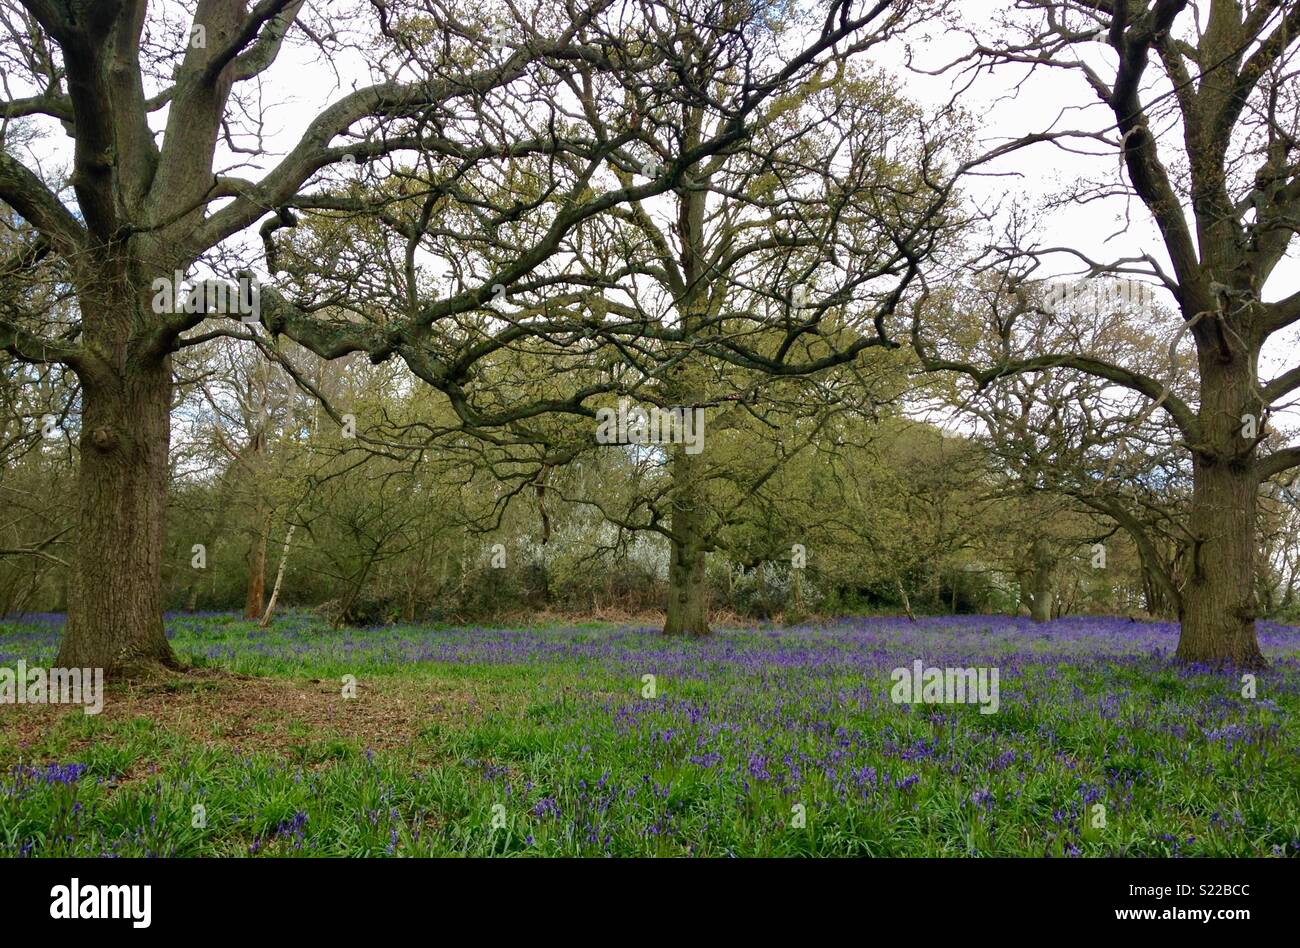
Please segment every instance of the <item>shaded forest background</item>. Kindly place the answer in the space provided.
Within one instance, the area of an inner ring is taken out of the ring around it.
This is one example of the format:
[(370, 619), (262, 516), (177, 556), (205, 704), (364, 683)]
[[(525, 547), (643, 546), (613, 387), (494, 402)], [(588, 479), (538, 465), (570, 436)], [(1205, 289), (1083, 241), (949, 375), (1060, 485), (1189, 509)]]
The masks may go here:
[[(563, 467), (549, 469), (464, 435), (410, 448), (411, 433), (454, 420), (437, 395), (412, 384), (400, 367), (353, 359), (325, 362), (286, 343), (277, 365), (219, 339), (190, 357), (176, 415), (164, 576), (166, 607), (174, 611), (238, 611), (261, 618), (277, 585), (276, 606), (315, 609), (330, 622), (364, 625), (401, 621), (486, 620), (539, 611), (616, 616), (660, 611), (667, 592), (668, 544), (652, 527), (668, 481), (661, 448), (595, 444), (585, 422), (570, 437), (592, 441)], [(709, 512), (720, 527), (706, 572), (711, 608), (737, 617), (793, 621), (833, 614), (1017, 612), (1041, 620), (1067, 614), (1116, 614), (1174, 619), (1130, 534), (1096, 509), (1095, 494), (1070, 489), (1050, 467), (1071, 457), (1067, 436), (1018, 418), (1019, 441), (1007, 437), (1005, 402), (982, 413), (969, 399), (945, 408), (945, 389), (918, 374), (907, 352), (875, 357), (872, 401), (806, 411), (793, 393), (761, 414), (745, 404), (711, 413), (706, 428)], [(0, 487), (6, 549), (25, 552), (0, 559), (0, 614), (66, 611), (75, 506), (76, 441), (61, 433), (76, 424), (74, 394), (48, 376), (42, 386), (24, 387), (15, 411), (29, 437), (13, 440)], [(1296, 597), (1297, 515), (1283, 495), (1261, 509), (1260, 600), (1269, 619), (1300, 618)], [(1175, 531), (1185, 485), (1152, 454), (1127, 487), (1144, 490), (1146, 536)], [(1181, 558), (1175, 537), (1160, 546), (1176, 572)], [(1025, 465), (1024, 448), (1038, 437), (1037, 469)], [(294, 383), (293, 374), (309, 379), (318, 399)], [(945, 419), (943, 425), (917, 420), (928, 413)]]

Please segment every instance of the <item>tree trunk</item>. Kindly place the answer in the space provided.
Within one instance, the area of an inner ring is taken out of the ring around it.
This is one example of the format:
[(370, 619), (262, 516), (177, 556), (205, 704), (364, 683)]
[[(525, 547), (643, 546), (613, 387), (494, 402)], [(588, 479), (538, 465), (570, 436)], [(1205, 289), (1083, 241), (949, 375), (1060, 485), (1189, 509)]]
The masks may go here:
[(907, 617), (912, 622), (916, 622), (917, 620), (905, 587), (900, 576), (895, 573), (895, 584)]
[(267, 539), (265, 531), (259, 529), (253, 538), (247, 556), (248, 569), (249, 573), (247, 582), (244, 619), (260, 619), (264, 612)]
[(1205, 448), (1194, 451), (1193, 490), (1189, 524), (1194, 537), (1190, 575), (1184, 594), (1177, 657), (1185, 661), (1255, 667), (1266, 665), (1258, 646), (1255, 629), (1256, 515), (1258, 484), (1254, 446), (1255, 436), (1262, 432), (1262, 418), (1253, 417), (1254, 432), (1248, 430), (1244, 416), (1260, 411), (1251, 372), (1241, 357), (1224, 362), (1215, 351), (1201, 353), (1201, 404), (1199, 414)]
[(352, 583), (341, 604), (338, 612), (333, 622), (333, 627), (337, 629), (341, 628), (347, 623), (351, 610), (361, 591), (379, 551), (377, 547), (369, 556)]
[(664, 629), (664, 634), (668, 636), (685, 635), (700, 637), (709, 635), (707, 587), (705, 581), (705, 554), (689, 545), (673, 541), (669, 574), (670, 583), (668, 604)]
[[(700, 454), (688, 454), (683, 443), (664, 448), (670, 453), (671, 545), (668, 598), (664, 634), (701, 637), (709, 634), (707, 586), (705, 581), (708, 538), (704, 490), (706, 466)], [(679, 264), (687, 291), (676, 301), (680, 330), (689, 347), (698, 333), (704, 332), (710, 306), (716, 305), (726, 294), (713, 292), (718, 273), (710, 270), (706, 233), (710, 182), (706, 172), (697, 186), (676, 191)], [(675, 368), (663, 386), (667, 401), (690, 415), (705, 402), (711, 378), (698, 361), (690, 357)], [(701, 141), (705, 111), (696, 104), (685, 110), (680, 131), (682, 149), (690, 149)], [(697, 431), (700, 450), (705, 448), (705, 430)]]
[(161, 567), (167, 498), (170, 428), (171, 360), (162, 358), (152, 365), (107, 359), (101, 371), (83, 381), (78, 504), (79, 534), (67, 627), (55, 663), (60, 667), (99, 667), (111, 678), (141, 674), (156, 666), (179, 667), (163, 630)]
[(293, 535), (296, 529), (296, 524), (291, 524), (286, 534), (275, 581), (269, 601), (259, 623), (260, 627), (264, 628), (268, 626), (277, 603), (285, 573)]
[[(1169, 591), (1174, 582), (1172, 569), (1162, 567), (1152, 567), (1144, 561), (1141, 569), (1142, 577), (1142, 602), (1144, 610), (1149, 616), (1177, 620), (1179, 613), (1180, 598)], [(1164, 575), (1158, 574), (1157, 569), (1163, 570)]]
[(1150, 616), (1159, 616), (1165, 613), (1166, 607), (1163, 597), (1150, 568), (1144, 565), (1141, 570), (1142, 582), (1142, 593), (1145, 612)]
[(671, 541), (668, 600), (664, 632), (666, 636), (686, 635), (701, 637), (709, 634), (707, 585), (705, 581), (707, 556), (702, 539), (703, 528), (699, 478), (700, 463), (696, 456), (687, 455), (682, 446), (673, 446), (671, 465), (672, 488)]
[(1047, 540), (1041, 538), (1034, 541), (1031, 552), (1030, 588), (1029, 593), (1031, 619), (1035, 622), (1046, 622), (1052, 618), (1054, 593), (1053, 586), (1053, 568), (1054, 564), (1050, 544)]

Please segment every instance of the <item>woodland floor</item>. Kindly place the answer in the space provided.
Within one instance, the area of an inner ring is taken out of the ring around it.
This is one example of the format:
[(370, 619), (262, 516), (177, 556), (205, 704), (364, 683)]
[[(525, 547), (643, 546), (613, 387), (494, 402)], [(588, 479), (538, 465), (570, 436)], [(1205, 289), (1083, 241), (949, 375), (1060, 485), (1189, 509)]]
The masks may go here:
[[(1101, 618), (1068, 619), (1042, 625), (1009, 618), (849, 619), (794, 628), (731, 628), (701, 642), (662, 639), (653, 629), (596, 623), (512, 628), (397, 627), (335, 632), (291, 613), (265, 631), (226, 615), (172, 616), (172, 645), (192, 669), (165, 682), (109, 686), (101, 714), (49, 705), (0, 705), (0, 855), (797, 855), (1300, 855), (1300, 630), (1265, 625), (1260, 638), (1273, 667), (1257, 676), (1251, 697), (1238, 674), (1173, 664), (1174, 627)], [(890, 672), (918, 659), (930, 666), (998, 668), (999, 712), (985, 715), (974, 705), (893, 703)], [(0, 666), (52, 662), (61, 620), (52, 616), (0, 623)]]

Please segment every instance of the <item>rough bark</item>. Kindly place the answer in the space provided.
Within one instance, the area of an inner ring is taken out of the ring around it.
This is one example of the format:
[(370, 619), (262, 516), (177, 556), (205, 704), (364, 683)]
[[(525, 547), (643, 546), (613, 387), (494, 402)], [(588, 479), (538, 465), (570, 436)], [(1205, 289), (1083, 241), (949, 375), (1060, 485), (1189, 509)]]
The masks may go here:
[(1027, 577), (1028, 585), (1025, 595), (1028, 601), (1031, 620), (1035, 622), (1047, 622), (1052, 618), (1054, 601), (1053, 576), (1054, 563), (1050, 544), (1043, 538), (1034, 541), (1031, 551), (1031, 562)]
[(1189, 525), (1194, 537), (1191, 572), (1184, 594), (1177, 657), (1190, 662), (1258, 667), (1265, 664), (1256, 639), (1255, 621), (1257, 613), (1255, 596), (1256, 516), (1258, 485), (1253, 438), (1242, 419), (1252, 411), (1252, 374), (1242, 358), (1225, 360), (1212, 353), (1202, 353), (1200, 421), (1206, 444), (1194, 452), (1193, 491)]
[(259, 529), (251, 540), (247, 556), (248, 574), (244, 612), (244, 619), (260, 619), (264, 611), (267, 540), (265, 532)]
[(674, 542), (672, 546), (670, 569), (670, 591), (663, 634), (669, 636), (686, 635), (696, 637), (707, 636), (710, 632), (708, 615), (709, 607), (705, 574), (705, 554), (687, 545)]
[[(125, 332), (115, 340), (105, 333), (99, 351), (109, 355), (94, 372), (83, 376), (79, 482), (78, 541), (68, 623), (55, 663), (60, 667), (97, 667), (111, 677), (147, 672), (151, 666), (179, 667), (164, 632), (161, 573), (167, 494), (170, 433), (171, 367), (167, 357), (150, 362), (127, 360)], [(130, 300), (98, 298), (92, 302), (83, 298), (83, 305), (120, 306), (118, 318), (129, 319), (134, 305)]]
[(703, 528), (698, 466), (700, 462), (679, 446), (672, 449), (671, 474), (673, 478), (669, 578), (669, 591), (664, 630), (666, 636), (685, 635), (699, 637), (708, 635), (710, 631), (708, 616), (709, 608), (706, 575), (706, 552), (702, 538)]
[[(688, 454), (684, 445), (669, 446), (671, 487), (669, 594), (664, 635), (704, 636), (709, 634), (706, 562), (708, 539), (703, 480), (706, 469), (701, 454)], [(686, 291), (677, 304), (683, 333), (688, 339), (700, 331), (701, 318), (707, 315), (709, 284), (705, 247), (707, 196), (707, 175), (697, 188), (677, 191), (677, 227), (680, 243), (678, 260)], [(688, 362), (679, 367), (664, 388), (670, 403), (683, 408), (688, 414), (705, 400), (706, 382), (699, 365)], [(689, 110), (683, 131), (683, 139), (690, 147), (701, 141), (703, 116), (699, 109)]]

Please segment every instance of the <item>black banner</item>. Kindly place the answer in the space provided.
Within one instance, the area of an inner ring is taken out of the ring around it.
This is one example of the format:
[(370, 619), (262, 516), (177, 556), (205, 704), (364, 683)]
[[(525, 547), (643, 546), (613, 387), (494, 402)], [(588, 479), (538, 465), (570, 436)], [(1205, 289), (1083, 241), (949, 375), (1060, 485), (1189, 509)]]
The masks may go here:
[(442, 917), (457, 930), (477, 918), (492, 931), (540, 925), (561, 936), (571, 923), (588, 932), (592, 921), (608, 922), (610, 934), (641, 924), (661, 926), (686, 910), (707, 908), (711, 925), (761, 932), (785, 918), (799, 927), (850, 923), (864, 931), (902, 921), (919, 936), (981, 936), (1021, 922), (1062, 932), (1133, 929), (1147, 934), (1196, 928), (1229, 936), (1259, 923), (1277, 925), (1295, 918), (1296, 865), (1290, 860), (534, 860), (415, 860), (245, 859), (237, 860), (13, 860), (0, 862), (6, 933), (42, 928), (102, 932), (125, 938), (225, 933), (344, 936), (409, 924), (412, 918)]

